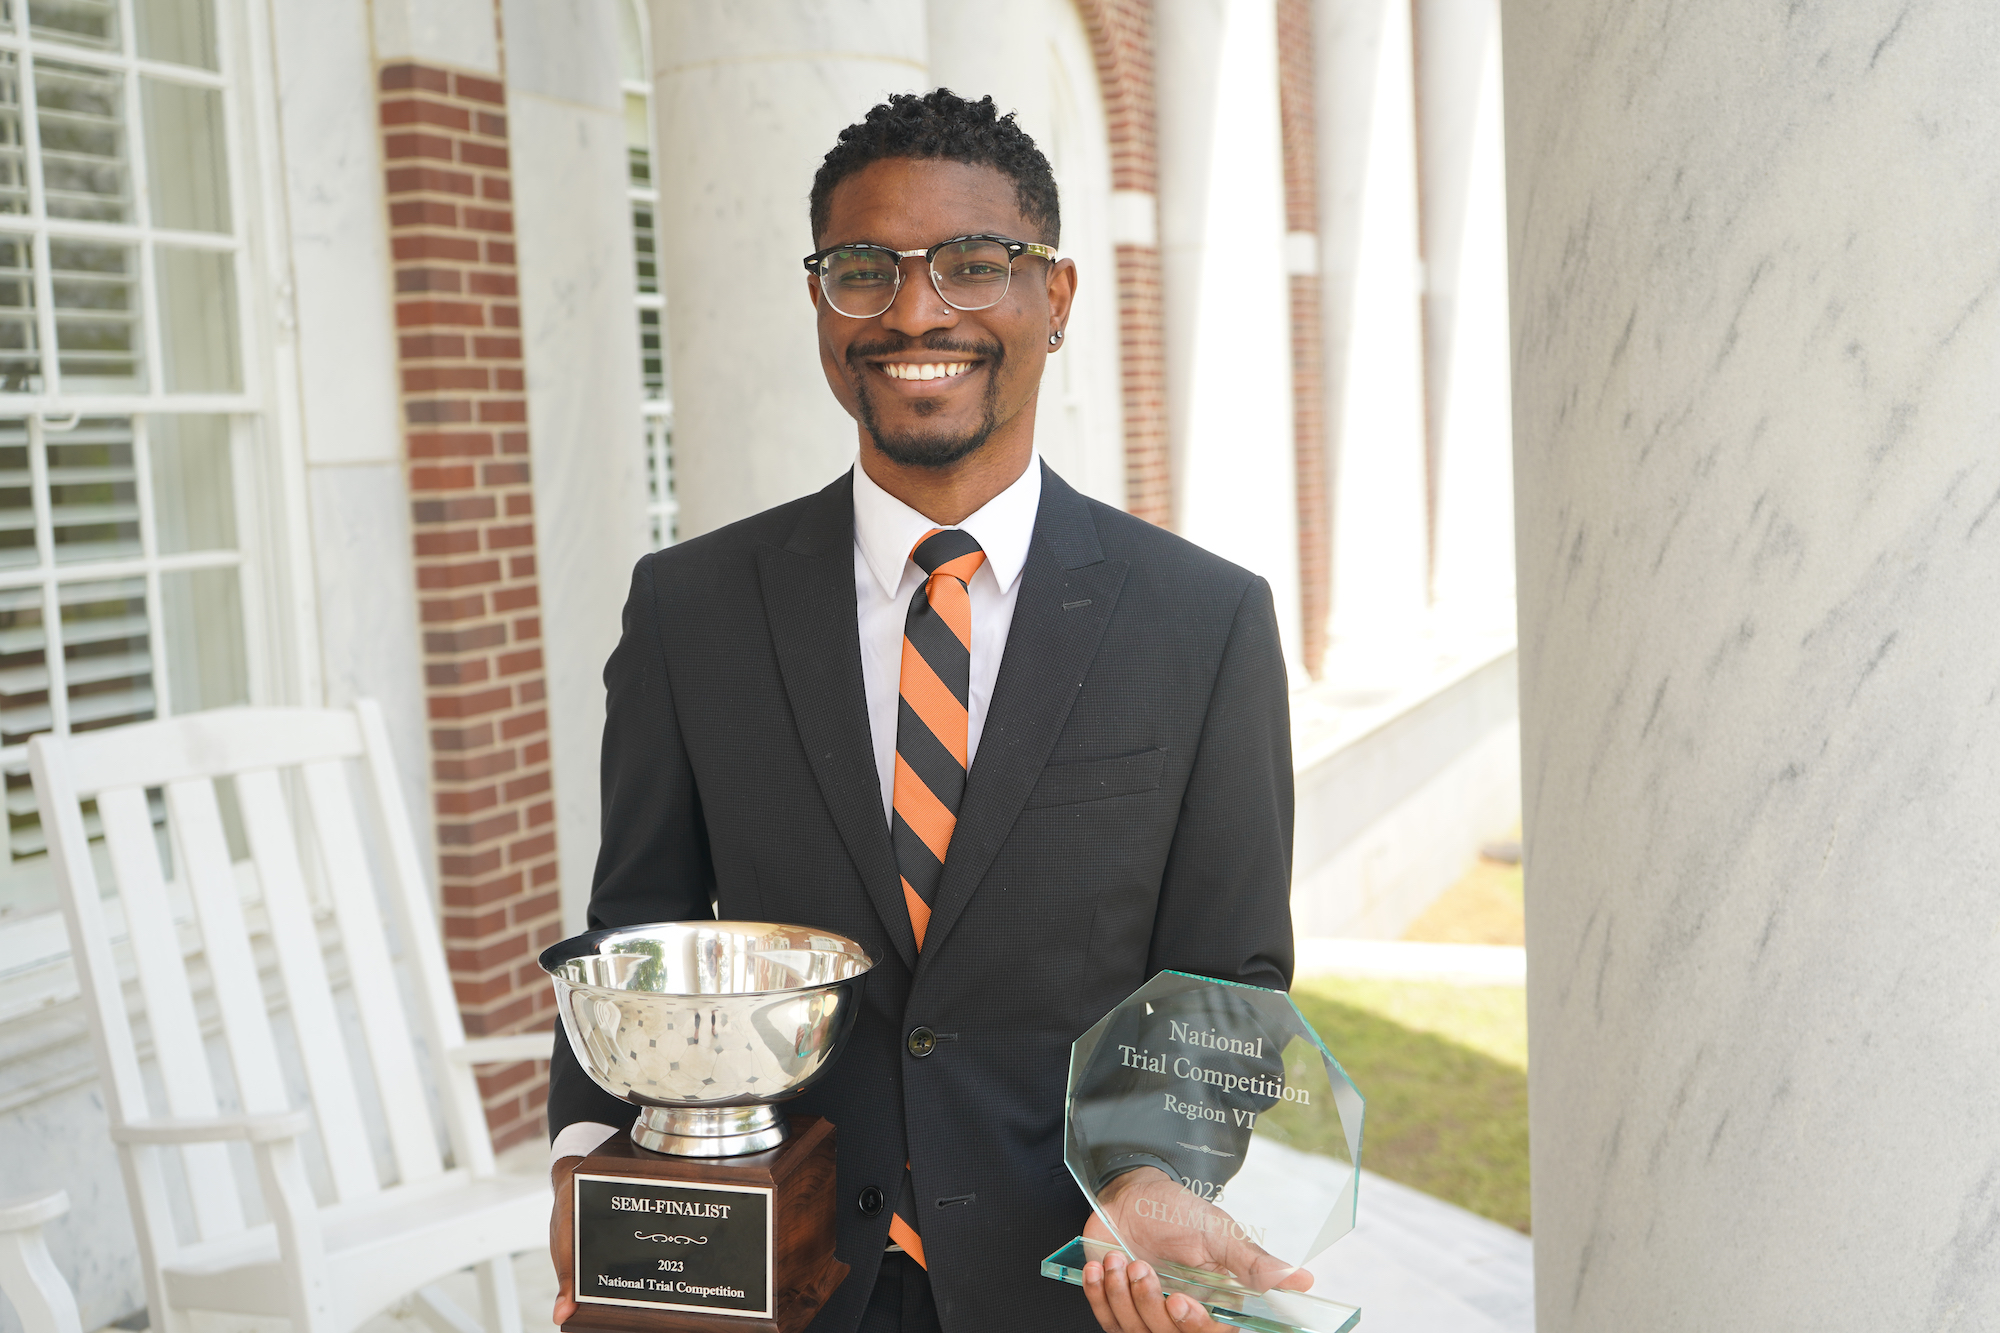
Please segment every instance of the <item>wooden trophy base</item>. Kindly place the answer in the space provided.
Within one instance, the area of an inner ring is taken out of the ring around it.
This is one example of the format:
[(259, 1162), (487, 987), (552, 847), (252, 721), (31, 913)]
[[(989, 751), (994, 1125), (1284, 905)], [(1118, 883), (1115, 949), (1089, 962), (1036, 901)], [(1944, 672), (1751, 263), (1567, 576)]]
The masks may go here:
[[(580, 1303), (577, 1314), (561, 1326), (563, 1333), (798, 1333), (815, 1317), (850, 1269), (835, 1257), (835, 1129), (820, 1117), (791, 1116), (787, 1141), (768, 1151), (729, 1158), (691, 1158), (650, 1152), (620, 1133), (577, 1166), (576, 1177), (603, 1177), (619, 1183), (585, 1182), (576, 1187), (602, 1202), (588, 1221), (601, 1232), (661, 1242), (648, 1251), (646, 1269), (682, 1264), (688, 1276), (717, 1285), (701, 1273), (728, 1246), (739, 1255), (745, 1243), (761, 1245), (768, 1234), (768, 1312), (661, 1308), (653, 1305)], [(719, 1234), (680, 1235), (704, 1227), (673, 1215), (676, 1211), (699, 1217), (714, 1204), (666, 1202), (660, 1189), (647, 1199), (645, 1182), (684, 1189), (681, 1199), (742, 1200), (732, 1208), (735, 1236), (711, 1248)], [(580, 1258), (585, 1255), (586, 1218), (577, 1216), (572, 1242)], [(651, 1289), (664, 1289), (686, 1278), (642, 1278)], [(767, 1223), (753, 1226), (759, 1207), (768, 1207)], [(747, 1281), (742, 1288), (754, 1304), (758, 1288)], [(748, 1271), (739, 1257), (733, 1273)], [(580, 1263), (578, 1277), (592, 1276)], [(697, 1302), (712, 1296), (679, 1298)]]

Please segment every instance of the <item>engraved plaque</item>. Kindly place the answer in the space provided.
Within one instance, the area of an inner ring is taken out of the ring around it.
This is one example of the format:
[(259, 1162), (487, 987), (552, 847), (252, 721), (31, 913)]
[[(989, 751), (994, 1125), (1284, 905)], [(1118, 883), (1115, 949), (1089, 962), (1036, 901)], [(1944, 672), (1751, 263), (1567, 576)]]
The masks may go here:
[(579, 1303), (764, 1318), (773, 1317), (772, 1189), (736, 1185), (688, 1184), (643, 1177), (579, 1173), (575, 1174), (575, 1289)]

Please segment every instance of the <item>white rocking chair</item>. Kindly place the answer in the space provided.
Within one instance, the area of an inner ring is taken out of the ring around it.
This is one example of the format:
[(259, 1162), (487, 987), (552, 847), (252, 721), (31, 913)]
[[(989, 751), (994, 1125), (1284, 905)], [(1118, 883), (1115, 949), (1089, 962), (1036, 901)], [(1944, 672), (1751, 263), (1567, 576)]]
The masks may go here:
[(24, 1333), (81, 1333), (80, 1314), (72, 1293), (49, 1255), (41, 1230), (42, 1223), (65, 1214), (69, 1205), (66, 1193), (60, 1190), (40, 1195), (0, 1199), (0, 1295), (12, 1303)]
[[(187, 1309), (289, 1317), (296, 1333), (343, 1333), (410, 1292), (433, 1327), (467, 1329), (472, 1322), (427, 1284), (476, 1265), (488, 1333), (519, 1333), (519, 1312), (509, 1255), (545, 1246), (549, 1196), (545, 1178), (499, 1176), (472, 1066), (548, 1058), (548, 1036), (466, 1039), (379, 709), (364, 701), (351, 711), (235, 708), (31, 742), (31, 766), (83, 997), (90, 1011), (102, 1082), (140, 1247), (153, 1333), (187, 1333)], [(128, 1001), (81, 804), (95, 798), (139, 999)], [(390, 923), (386, 929), (346, 769), (358, 759), (381, 837)], [(215, 779), (230, 776), (251, 859), (233, 867)], [(311, 1109), (291, 1105), (277, 1039), (288, 1022)], [(315, 1130), (330, 1199), (315, 1198), (302, 1137)], [(173, 871), (167, 871), (147, 789), (163, 789)], [(142, 1009), (155, 1078), (147, 1079), (128, 1007)], [(224, 1061), (209, 1058), (202, 1014), (219, 1015)], [(365, 1111), (387, 1143), (394, 1183), (384, 1184)], [(391, 959), (391, 930), (407, 966), (408, 1002)], [(261, 1199), (268, 1222), (246, 1221), (244, 1199)], [(342, 1008), (358, 1021), (358, 1050), (343, 1035)], [(336, 955), (347, 984), (337, 996), (328, 969)], [(309, 845), (294, 836), (295, 815), (312, 829)], [(173, 1216), (177, 1184), (189, 1226)], [(260, 954), (276, 975), (269, 986), (259, 975)]]

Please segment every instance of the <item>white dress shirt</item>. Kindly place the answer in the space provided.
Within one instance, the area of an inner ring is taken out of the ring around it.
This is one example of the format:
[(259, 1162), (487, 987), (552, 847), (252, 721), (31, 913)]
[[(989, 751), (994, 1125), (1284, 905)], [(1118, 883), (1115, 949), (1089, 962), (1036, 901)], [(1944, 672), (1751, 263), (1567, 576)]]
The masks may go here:
[[(910, 602), (927, 577), (909, 556), (920, 538), (939, 525), (879, 487), (857, 463), (854, 474), (856, 608), (862, 668), (875, 761), (881, 786), (885, 824), (893, 807), (894, 764), (903, 635)], [(1038, 458), (1032, 457), (1018, 480), (957, 526), (979, 541), (986, 558), (969, 584), (971, 619), (968, 766), (975, 760), (983, 725), (1009, 632), (1040, 499), (1041, 475)]]
[[(891, 820), (903, 633), (910, 602), (927, 577), (909, 556), (920, 539), (938, 525), (884, 490), (856, 462), (853, 473), (855, 595), (863, 680), (885, 824)], [(972, 625), (967, 756), (973, 764), (1013, 616), (1041, 496), (1041, 467), (1035, 454), (1019, 478), (959, 525), (976, 539), (987, 557), (968, 586)], [(580, 1121), (559, 1132), (551, 1146), (551, 1164), (565, 1156), (587, 1155), (614, 1132), (612, 1125)]]

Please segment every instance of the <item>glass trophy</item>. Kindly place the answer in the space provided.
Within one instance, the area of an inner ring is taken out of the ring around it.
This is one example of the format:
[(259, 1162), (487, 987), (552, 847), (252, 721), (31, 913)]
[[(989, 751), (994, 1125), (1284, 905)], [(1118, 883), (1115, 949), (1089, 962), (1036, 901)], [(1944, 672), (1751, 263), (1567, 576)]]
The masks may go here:
[[(1364, 1099), (1285, 993), (1174, 972), (1161, 972), (1074, 1043), (1068, 1083), (1064, 1162), (1126, 1255), (1154, 1267), (1167, 1294), (1181, 1293), (1201, 1302), (1217, 1321), (1266, 1333), (1347, 1333), (1361, 1312), (1315, 1289), (1308, 1265), (1354, 1227)], [(1107, 1243), (1079, 1237), (1042, 1262), (1043, 1275), (1081, 1285), (1083, 1266), (1110, 1253)]]

